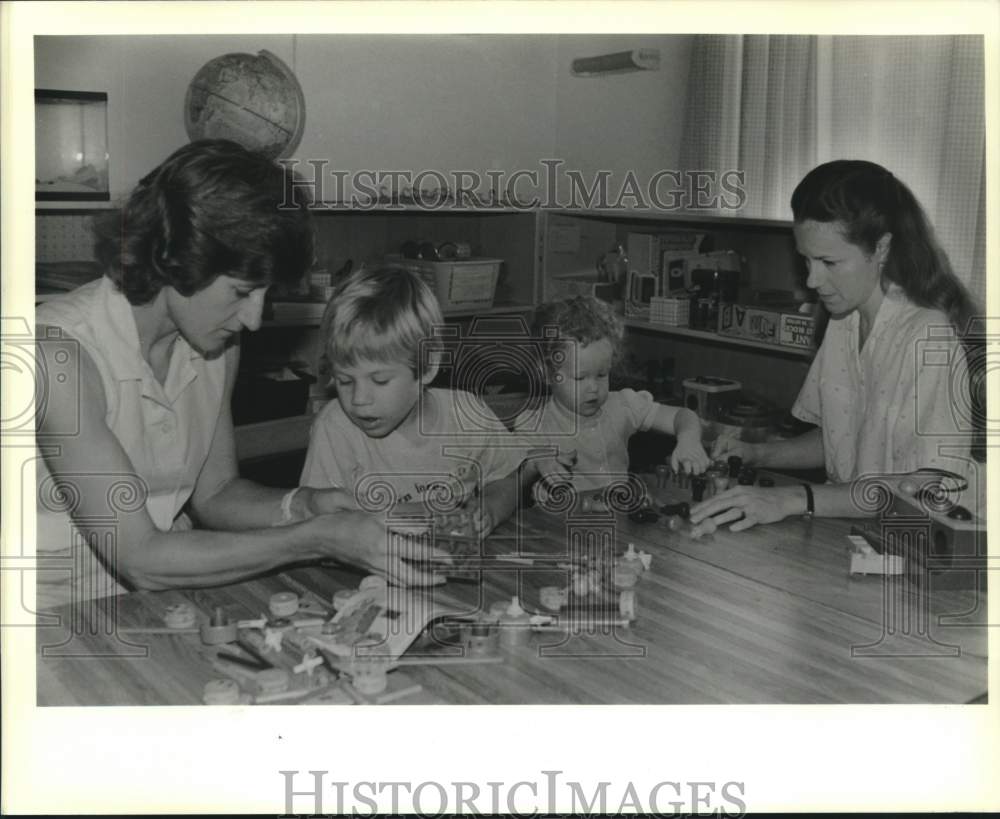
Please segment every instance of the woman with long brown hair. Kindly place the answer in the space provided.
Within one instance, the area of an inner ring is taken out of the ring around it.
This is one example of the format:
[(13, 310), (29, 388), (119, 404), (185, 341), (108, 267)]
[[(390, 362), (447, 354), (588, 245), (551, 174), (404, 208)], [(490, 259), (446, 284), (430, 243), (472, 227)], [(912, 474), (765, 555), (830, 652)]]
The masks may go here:
[(746, 463), (764, 467), (805, 469), (825, 466), (829, 483), (764, 490), (746, 486), (729, 490), (692, 509), (692, 522), (733, 523), (733, 531), (799, 514), (845, 516), (869, 514), (857, 505), (851, 484), (866, 477), (886, 480), (927, 471), (956, 472), (955, 491), (967, 482), (972, 486), (960, 497), (965, 505), (977, 505), (973, 498), (983, 492), (972, 452), (973, 425), (980, 410), (979, 389), (982, 359), (976, 343), (976, 305), (954, 273), (922, 209), (908, 187), (885, 168), (867, 161), (839, 160), (818, 166), (806, 175), (792, 194), (795, 242), (808, 268), (807, 286), (815, 290), (830, 318), (825, 335), (791, 412), (817, 427), (796, 439), (762, 443), (718, 442), (714, 456), (740, 455)]

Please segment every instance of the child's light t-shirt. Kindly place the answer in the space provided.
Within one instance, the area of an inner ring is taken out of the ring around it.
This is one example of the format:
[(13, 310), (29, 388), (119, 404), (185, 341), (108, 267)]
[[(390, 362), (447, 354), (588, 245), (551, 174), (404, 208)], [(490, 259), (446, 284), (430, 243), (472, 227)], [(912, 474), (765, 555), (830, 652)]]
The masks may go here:
[(626, 389), (610, 392), (607, 401), (594, 416), (584, 417), (564, 408), (559, 402), (551, 398), (540, 407), (524, 411), (517, 418), (514, 425), (515, 432), (525, 450), (543, 446), (556, 447), (562, 453), (576, 450), (577, 463), (573, 471), (573, 485), (579, 491), (587, 491), (605, 486), (613, 480), (613, 476), (628, 473), (628, 441), (635, 432), (649, 430), (659, 408), (649, 391)]
[(371, 511), (385, 511), (398, 504), (429, 500), (440, 510), (448, 509), (470, 497), (477, 488), (481, 493), (489, 483), (506, 477), (518, 467), (522, 452), (513, 436), (491, 410), (469, 392), (435, 388), (427, 390), (416, 421), (420, 437), (417, 443), (395, 430), (383, 438), (370, 438), (348, 418), (337, 400), (330, 402), (318, 415), (312, 426), (310, 442), (299, 485), (317, 488), (340, 488), (354, 492), (361, 508)]

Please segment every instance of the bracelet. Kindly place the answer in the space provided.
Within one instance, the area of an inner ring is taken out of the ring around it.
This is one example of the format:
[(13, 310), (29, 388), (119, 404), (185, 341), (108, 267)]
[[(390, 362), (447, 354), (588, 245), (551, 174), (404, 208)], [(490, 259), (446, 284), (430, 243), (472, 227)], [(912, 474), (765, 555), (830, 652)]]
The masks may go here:
[(810, 484), (806, 483), (802, 483), (801, 485), (804, 489), (806, 493), (806, 497), (807, 507), (804, 516), (811, 519), (815, 513), (814, 499), (813, 490)]
[(301, 487), (296, 487), (285, 494), (282, 498), (280, 506), (281, 516), (281, 520), (275, 525), (280, 526), (288, 525), (293, 522), (291, 507), (294, 497)]

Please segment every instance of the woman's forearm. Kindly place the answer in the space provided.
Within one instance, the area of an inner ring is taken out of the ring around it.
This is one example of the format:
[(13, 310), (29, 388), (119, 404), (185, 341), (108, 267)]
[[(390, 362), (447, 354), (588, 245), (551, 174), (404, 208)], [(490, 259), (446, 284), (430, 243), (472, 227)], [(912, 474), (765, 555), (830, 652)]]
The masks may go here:
[(773, 441), (751, 445), (751, 462), (754, 466), (773, 468), (810, 469), (825, 466), (825, 460), (821, 428), (816, 428), (795, 438), (781, 441)]
[(146, 589), (211, 586), (238, 581), (250, 575), (273, 569), (283, 564), (321, 558), (324, 554), (320, 541), (306, 524), (254, 530), (237, 533), (221, 531), (195, 530), (176, 532), (153, 532), (143, 544), (127, 544), (127, 549), (119, 547), (117, 554), (117, 571), (136, 587)]
[(816, 515), (824, 517), (870, 517), (872, 513), (871, 509), (862, 509), (855, 499), (853, 484), (835, 484), (813, 485), (813, 490)]
[[(282, 522), (282, 500), (289, 490), (266, 487), (236, 476), (209, 498), (199, 503), (193, 503), (193, 510), (200, 526), (207, 529), (230, 531), (242, 531), (270, 527)], [(300, 520), (308, 516), (302, 513), (292, 519)]]
[[(306, 520), (318, 514), (327, 514), (346, 509), (358, 509), (357, 505), (352, 496), (343, 490), (298, 487), (287, 502), (285, 497), (293, 490), (268, 488), (245, 479), (235, 478), (210, 498), (209, 502), (197, 505), (194, 510), (199, 523), (206, 528), (218, 530), (241, 531)], [(288, 504), (287, 515), (282, 506), (283, 502)]]

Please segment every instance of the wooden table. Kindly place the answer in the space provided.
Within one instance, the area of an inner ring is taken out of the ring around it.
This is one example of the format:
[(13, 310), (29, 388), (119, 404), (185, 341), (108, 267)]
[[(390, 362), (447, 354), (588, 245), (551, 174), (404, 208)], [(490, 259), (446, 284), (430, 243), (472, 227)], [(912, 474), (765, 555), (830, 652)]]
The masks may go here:
[[(725, 529), (698, 541), (670, 531), (663, 523), (637, 524), (620, 515), (604, 518), (552, 515), (532, 508), (502, 526), (499, 534), (522, 532), (545, 538), (524, 543), (524, 551), (566, 552), (569, 533), (590, 530), (615, 538), (618, 552), (629, 542), (653, 555), (652, 567), (638, 584), (639, 618), (630, 626), (532, 634), (526, 646), (502, 649), (503, 663), (407, 667), (404, 673), (423, 689), (407, 702), (542, 704), (547, 703), (983, 703), (987, 689), (985, 593), (973, 591), (916, 592), (907, 578), (849, 577), (847, 539), (851, 521), (793, 519), (735, 534)], [(274, 591), (311, 589), (328, 601), (335, 589), (356, 587), (361, 575), (342, 568), (304, 567), (228, 586), (197, 591), (137, 592), (58, 614), (62, 623), (38, 626), (38, 701), (40, 705), (199, 704), (205, 683), (216, 677), (197, 635), (117, 635), (111, 626), (159, 625), (166, 606), (187, 599), (207, 613), (221, 605), (233, 617), (259, 616)], [(528, 604), (536, 603), (539, 586), (567, 584), (565, 571), (530, 569), (490, 571), (480, 583), (449, 583), (433, 592), (470, 613), (517, 593)], [(676, 499), (682, 489), (651, 490), (659, 501)], [(489, 552), (511, 552), (511, 543), (486, 543)]]

